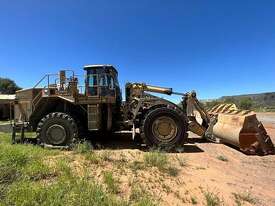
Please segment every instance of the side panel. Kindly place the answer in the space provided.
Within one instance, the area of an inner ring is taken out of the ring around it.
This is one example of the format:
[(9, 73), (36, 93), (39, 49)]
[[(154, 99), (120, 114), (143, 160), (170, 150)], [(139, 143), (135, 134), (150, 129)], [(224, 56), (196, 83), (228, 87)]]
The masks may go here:
[(15, 122), (22, 122), (29, 121), (29, 118), (31, 114), (32, 109), (31, 108), (31, 101), (18, 101), (14, 106), (14, 116)]
[(29, 121), (29, 118), (32, 113), (32, 105), (34, 98), (38, 95), (41, 90), (42, 89), (28, 89), (24, 90), (21, 90), (16, 92), (16, 97), (14, 107), (14, 116), (15, 122), (18, 122)]

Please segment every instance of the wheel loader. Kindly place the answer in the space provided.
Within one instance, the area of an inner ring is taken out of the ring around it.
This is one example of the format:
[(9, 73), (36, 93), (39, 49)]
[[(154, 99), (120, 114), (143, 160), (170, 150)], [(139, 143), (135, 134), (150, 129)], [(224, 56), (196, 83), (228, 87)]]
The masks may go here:
[[(134, 139), (138, 134), (146, 145), (173, 149), (187, 142), (188, 132), (190, 131), (210, 141), (227, 143), (237, 146), (246, 154), (274, 154), (274, 147), (262, 124), (257, 119), (253, 112), (239, 110), (233, 105), (221, 105), (209, 111), (205, 110), (198, 100), (194, 91), (186, 93), (174, 92), (172, 88), (167, 88), (148, 85), (144, 83), (127, 83), (125, 87), (125, 100), (122, 102), (122, 93), (119, 86), (117, 70), (111, 65), (88, 65), (84, 67), (85, 73), (85, 82), (83, 86), (79, 85), (79, 76), (70, 70), (62, 70), (57, 74), (46, 74), (33, 88), (16, 91), (16, 99), (14, 103), (14, 117), (12, 137), (12, 141), (16, 142), (18, 132), (20, 136), (20, 140), (24, 141), (27, 137), (25, 135), (27, 131), (36, 132), (36, 139), (39, 144), (55, 147), (62, 147), (70, 145), (77, 139), (89, 134), (91, 139), (96, 135), (110, 134), (115, 132), (124, 131), (131, 133)], [(160, 97), (155, 96), (154, 93), (170, 95), (182, 95), (182, 101), (180, 106)]]

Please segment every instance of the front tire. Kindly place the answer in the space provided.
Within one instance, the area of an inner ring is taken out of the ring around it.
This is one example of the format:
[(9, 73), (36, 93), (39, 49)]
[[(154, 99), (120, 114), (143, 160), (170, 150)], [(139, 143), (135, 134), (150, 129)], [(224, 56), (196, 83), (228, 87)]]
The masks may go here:
[(141, 131), (141, 136), (145, 143), (150, 146), (154, 146), (167, 148), (171, 148), (182, 145), (186, 139), (187, 135), (187, 124), (185, 116), (179, 114), (174, 110), (168, 108), (162, 107), (163, 108), (158, 108), (151, 111), (147, 113), (142, 124)]
[(41, 120), (38, 124), (37, 129), (37, 133), (38, 141), (45, 144), (60, 146), (70, 145), (77, 136), (78, 132), (77, 131), (77, 126), (73, 118), (67, 114), (58, 112), (54, 112), (47, 115), (43, 118)]

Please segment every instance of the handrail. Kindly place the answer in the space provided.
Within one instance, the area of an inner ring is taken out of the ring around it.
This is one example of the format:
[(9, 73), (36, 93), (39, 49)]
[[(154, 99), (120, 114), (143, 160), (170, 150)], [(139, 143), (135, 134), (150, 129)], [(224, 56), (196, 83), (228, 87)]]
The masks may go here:
[(32, 101), (34, 105), (36, 101), (36, 98), (37, 100), (40, 95), (42, 96), (42, 94), (43, 90), (42, 90), (40, 91), (39, 92)]
[(47, 74), (43, 76), (44, 77), (40, 79), (40, 81), (32, 88), (36, 88), (46, 77), (47, 79), (47, 83), (49, 84), (47, 84), (49, 88), (50, 78), (50, 76), (56, 76), (59, 74)]
[(33, 88), (36, 88), (47, 76), (48, 75), (44, 75), (43, 78), (42, 77), (39, 81)]
[(78, 85), (78, 87), (80, 90), (80, 94), (83, 94), (83, 90), (82, 90), (83, 88), (85, 93), (85, 85)]
[(74, 70), (69, 69), (65, 69), (67, 70), (63, 70), (66, 71), (73, 73), (72, 74), (73, 79), (74, 77), (78, 75), (75, 75), (75, 74)]
[[(32, 88), (36, 88), (41, 82), (47, 78), (47, 84), (49, 88), (50, 80), (50, 76), (58, 76), (58, 74), (47, 74), (45, 75), (41, 78), (37, 84), (34, 84), (36, 85)], [(73, 79), (75, 77), (80, 75), (76, 75), (74, 71), (75, 70), (66, 69), (68, 70), (64, 70), (64, 71), (73, 73), (72, 74)], [(58, 79), (55, 79), (55, 82), (57, 82), (57, 80), (60, 78), (56, 78)]]
[(39, 91), (37, 95), (33, 98), (32, 102), (32, 106), (33, 108), (31, 109), (35, 110), (35, 108), (38, 102), (39, 102), (43, 95), (43, 89), (47, 88), (46, 87), (45, 85), (44, 88), (41, 89), (41, 91)]

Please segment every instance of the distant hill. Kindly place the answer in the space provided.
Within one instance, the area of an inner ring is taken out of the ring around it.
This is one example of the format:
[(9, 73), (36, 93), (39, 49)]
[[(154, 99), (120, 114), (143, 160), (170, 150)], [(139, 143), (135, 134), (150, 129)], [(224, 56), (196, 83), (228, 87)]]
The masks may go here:
[(249, 109), (260, 112), (275, 112), (275, 92), (265, 92), (267, 93), (249, 94), (237, 95), (227, 96), (223, 96), (217, 99), (210, 99), (200, 100), (201, 104), (202, 102), (206, 108), (211, 108), (216, 105), (224, 103), (232, 103), (236, 104), (237, 107), (241, 109)]
[(256, 105), (259, 107), (274, 107), (275, 105), (275, 92), (266, 92), (268, 93), (250, 94), (239, 95), (229, 96), (224, 96), (218, 99), (218, 100), (225, 101), (229, 99), (233, 99), (237, 101), (239, 101), (244, 98), (251, 98), (251, 99), (254, 103)]

